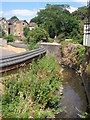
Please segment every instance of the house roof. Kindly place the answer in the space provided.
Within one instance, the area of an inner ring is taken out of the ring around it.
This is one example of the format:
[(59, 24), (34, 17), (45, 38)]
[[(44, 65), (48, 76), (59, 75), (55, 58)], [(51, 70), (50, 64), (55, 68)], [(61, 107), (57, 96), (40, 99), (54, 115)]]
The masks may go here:
[(6, 18), (2, 17), (0, 17), (0, 21), (4, 19), (6, 22)]
[(17, 21), (18, 23), (23, 22), (27, 23), (29, 26), (29, 23), (25, 20), (21, 20)]
[(14, 18), (15, 19), (10, 19), (9, 18), (8, 23), (13, 24), (15, 22), (20, 21), (18, 19)]
[(31, 23), (29, 23), (29, 27), (33, 27), (37, 26), (37, 24), (33, 22)]

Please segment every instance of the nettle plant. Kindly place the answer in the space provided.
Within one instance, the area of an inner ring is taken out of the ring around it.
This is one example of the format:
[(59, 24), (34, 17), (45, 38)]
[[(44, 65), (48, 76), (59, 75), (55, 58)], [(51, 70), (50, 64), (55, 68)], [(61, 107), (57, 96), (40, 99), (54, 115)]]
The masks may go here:
[(12, 118), (16, 116), (17, 116), (20, 118), (31, 118), (29, 117), (35, 118), (39, 118), (48, 116), (52, 115), (55, 111), (56, 110), (58, 110), (58, 106), (60, 103), (60, 97), (61, 97), (59, 93), (60, 88), (60, 84), (62, 83), (63, 76), (62, 78), (62, 69), (58, 64), (55, 58), (53, 57), (48, 58), (47, 56), (46, 56), (41, 59), (38, 59), (37, 62), (33, 61), (29, 65), (28, 71), (27, 72), (23, 72), (21, 71), (17, 74), (10, 77), (11, 78), (6, 78), (3, 80), (4, 88), (4, 92), (2, 95), (2, 117), (7, 118)]

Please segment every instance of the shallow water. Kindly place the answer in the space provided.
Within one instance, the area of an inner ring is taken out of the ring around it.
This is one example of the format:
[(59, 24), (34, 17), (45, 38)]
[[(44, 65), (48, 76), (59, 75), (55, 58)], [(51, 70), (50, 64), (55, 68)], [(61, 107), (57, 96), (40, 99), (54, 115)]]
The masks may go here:
[(63, 88), (64, 86), (63, 95), (61, 101), (62, 105), (59, 107), (65, 107), (66, 112), (61, 113), (57, 115), (56, 114), (56, 118), (78, 118), (78, 115), (76, 114), (80, 113), (77, 111), (79, 110), (83, 112), (87, 111), (86, 110), (87, 104), (86, 96), (85, 92), (84, 87), (82, 84), (82, 81), (80, 76), (75, 73), (75, 71), (69, 68), (67, 68), (65, 67), (63, 71)]

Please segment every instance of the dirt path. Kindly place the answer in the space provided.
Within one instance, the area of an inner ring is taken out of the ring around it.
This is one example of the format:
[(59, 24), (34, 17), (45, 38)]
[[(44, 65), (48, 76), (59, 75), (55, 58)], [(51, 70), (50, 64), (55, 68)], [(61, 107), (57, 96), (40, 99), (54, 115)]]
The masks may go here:
[(0, 47), (1, 48), (5, 50), (6, 50), (18, 53), (25, 52), (27, 50), (24, 48), (17, 48), (10, 45), (8, 45), (4, 47)]

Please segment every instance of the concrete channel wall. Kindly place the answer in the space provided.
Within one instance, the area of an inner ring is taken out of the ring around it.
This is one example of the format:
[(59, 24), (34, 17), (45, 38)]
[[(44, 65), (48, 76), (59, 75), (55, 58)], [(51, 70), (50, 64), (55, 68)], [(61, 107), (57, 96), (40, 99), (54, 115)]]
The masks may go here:
[[(82, 73), (82, 79), (85, 89), (87, 96), (88, 102), (90, 105), (90, 71), (87, 71), (87, 66), (90, 65), (90, 47), (87, 47), (85, 54), (85, 55), (82, 65), (83, 68)], [(89, 72), (89, 73), (88, 74), (88, 72)]]
[(61, 53), (60, 48), (61, 44), (55, 43), (41, 43), (40, 46), (42, 46), (46, 49), (48, 57), (49, 56), (51, 56), (49, 55), (55, 56), (58, 61), (60, 62), (61, 60)]

